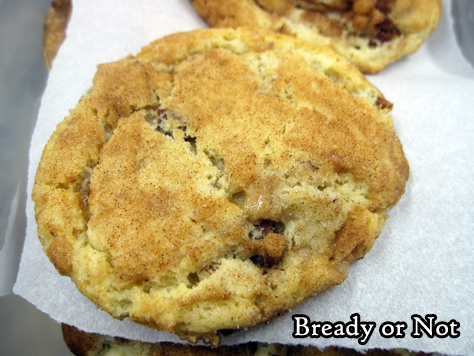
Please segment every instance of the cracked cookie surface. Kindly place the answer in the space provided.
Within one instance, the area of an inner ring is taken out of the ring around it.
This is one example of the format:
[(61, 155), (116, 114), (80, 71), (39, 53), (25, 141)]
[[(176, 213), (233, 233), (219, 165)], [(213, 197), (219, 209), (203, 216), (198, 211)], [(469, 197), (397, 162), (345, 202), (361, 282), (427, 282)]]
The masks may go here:
[(39, 237), (47, 255), (61, 274), (70, 276), (80, 291), (115, 318), (128, 318), (153, 328), (178, 334), (182, 339), (219, 344), (219, 330), (247, 328), (282, 314), (306, 299), (346, 279), (348, 265), (368, 253), (384, 224), (387, 211), (402, 197), (408, 177), (408, 166), (388, 113), (392, 105), (350, 63), (330, 49), (258, 28), (202, 30), (172, 35), (151, 43), (136, 55), (113, 63), (99, 65), (91, 90), (57, 128), (45, 148), (37, 171), (33, 194)]
[(366, 73), (376, 73), (403, 56), (414, 53), (437, 27), (441, 16), (441, 0), (266, 0), (190, 0), (196, 10), (211, 27), (225, 27), (256, 26), (291, 35), (313, 43), (330, 45), (347, 58), (362, 71)]

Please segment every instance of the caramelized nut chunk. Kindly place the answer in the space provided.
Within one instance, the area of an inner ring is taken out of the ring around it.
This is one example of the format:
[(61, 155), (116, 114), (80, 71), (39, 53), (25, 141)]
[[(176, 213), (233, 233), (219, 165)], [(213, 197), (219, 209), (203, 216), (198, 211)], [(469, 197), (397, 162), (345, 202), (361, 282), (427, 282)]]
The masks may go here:
[(390, 111), (393, 107), (393, 103), (390, 102), (383, 98), (379, 97), (378, 99), (377, 97), (376, 105), (380, 107), (382, 109), (390, 109)]
[(254, 255), (250, 257), (253, 263), (260, 266), (269, 268), (274, 266), (278, 264), (282, 261), (285, 251), (288, 247), (288, 242), (284, 236), (276, 233), (269, 233), (266, 237), (259, 240), (254, 244)]
[(265, 255), (256, 255), (251, 257), (252, 262), (257, 265), (263, 267), (270, 268), (280, 263), (283, 257), (284, 256), (276, 257), (272, 257), (268, 255), (264, 254)]
[(376, 25), (375, 26), (375, 27), (378, 32), (378, 34), (374, 37), (382, 43), (390, 41), (396, 36), (400, 36), (401, 34), (400, 30), (399, 30), (389, 18), (386, 18), (383, 22)]

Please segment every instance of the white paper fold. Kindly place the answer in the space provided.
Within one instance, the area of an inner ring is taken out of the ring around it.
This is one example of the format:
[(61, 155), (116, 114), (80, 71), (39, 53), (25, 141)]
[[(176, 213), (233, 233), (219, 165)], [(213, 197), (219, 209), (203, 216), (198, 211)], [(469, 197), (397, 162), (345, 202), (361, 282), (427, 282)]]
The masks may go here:
[[(377, 347), (386, 348), (402, 347), (427, 352), (436, 351), (451, 355), (467, 355), (474, 350), (474, 311), (472, 298), (474, 294), (473, 258), (474, 204), (474, 162), (471, 157), (474, 152), (474, 112), (472, 104), (474, 97), (474, 71), (462, 57), (454, 39), (450, 16), (450, 1), (445, 0), (443, 20), (438, 30), (418, 53), (402, 60), (370, 78), (395, 105), (393, 113), (394, 123), (411, 167), (411, 175), (405, 196), (392, 211), (386, 226), (371, 252), (362, 260), (351, 266), (349, 278), (342, 284), (315, 297), (268, 325), (259, 326), (224, 339), (225, 343), (256, 341), (313, 344), (320, 346), (337, 345), (361, 349)], [(113, 61), (138, 51), (151, 41), (170, 33), (206, 27), (187, 0), (164, 1), (156, 0), (129, 1), (125, 0), (75, 0), (72, 18), (68, 29), (67, 38), (54, 64), (42, 102), (37, 125), (31, 144), (28, 191), (30, 196), (36, 169), (43, 147), (56, 126), (92, 85), (92, 79), (98, 63)], [(118, 321), (101, 311), (79, 293), (68, 278), (60, 277), (42, 251), (37, 236), (32, 203), (29, 198), (27, 205), (28, 223), (26, 240), (19, 273), (14, 292), (24, 297), (58, 321), (76, 325), (83, 330), (147, 341), (179, 341), (177, 337), (134, 324), (128, 320)], [(349, 322), (353, 313), (358, 313), (362, 321), (376, 323), (375, 329), (367, 344), (360, 345), (357, 338), (292, 338), (294, 323), (292, 315), (305, 313), (312, 321)], [(412, 337), (412, 315), (436, 314), (439, 331), (452, 320), (458, 323), (459, 337)], [(382, 337), (378, 327), (387, 321), (407, 323), (405, 338)]]

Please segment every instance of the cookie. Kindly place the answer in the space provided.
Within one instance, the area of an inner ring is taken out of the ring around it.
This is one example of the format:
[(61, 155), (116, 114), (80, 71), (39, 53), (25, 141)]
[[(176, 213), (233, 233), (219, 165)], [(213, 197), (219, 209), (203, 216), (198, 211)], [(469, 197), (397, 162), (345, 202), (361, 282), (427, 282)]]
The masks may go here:
[(395, 61), (418, 50), (428, 37), (436, 28), (440, 20), (441, 12), (441, 0), (435, 0), (269, 0), (190, 0), (196, 10), (211, 27), (225, 27), (256, 26), (295, 36), (313, 43), (329, 45), (338, 51), (365, 73), (376, 73)]
[(203, 346), (197, 346), (186, 344), (179, 344), (168, 342), (151, 343), (136, 341), (120, 338), (116, 338), (94, 333), (88, 333), (67, 324), (62, 324), (63, 337), (66, 344), (73, 354), (77, 356), (103, 356), (126, 355), (159, 356), (250, 356), (256, 355), (261, 356), (287, 356), (287, 347), (280, 345), (270, 345), (266, 344), (250, 343), (232, 346), (221, 346), (214, 348)]
[(53, 0), (50, 8), (45, 17), (43, 39), (43, 49), (42, 53), (44, 62), (47, 69), (50, 70), (54, 59), (55, 58), (60, 47), (66, 37), (66, 29), (71, 15), (72, 7), (71, 0)]
[(58, 126), (45, 148), (37, 171), (33, 192), (39, 237), (47, 255), (61, 274), (69, 276), (79, 289), (99, 307), (117, 318), (127, 318), (156, 329), (176, 333), (184, 340), (219, 344), (221, 330), (248, 328), (286, 313), (290, 308), (347, 278), (347, 266), (367, 253), (382, 230), (388, 210), (402, 197), (408, 177), (408, 165), (388, 113), (392, 105), (357, 69), (333, 50), (280, 34), (256, 28), (206, 29), (172, 35), (153, 42), (135, 56), (99, 66), (90, 91)]
[(379, 349), (371, 349), (361, 353), (352, 349), (333, 347), (328, 347), (322, 350), (312, 346), (303, 346), (261, 343), (248, 343), (231, 346), (220, 346), (216, 348), (178, 344), (168, 342), (154, 343), (148, 343), (120, 338), (116, 338), (94, 333), (87, 333), (69, 325), (61, 324), (65, 343), (75, 356), (103, 356), (126, 355), (159, 356), (280, 356), (355, 356), (363, 355), (372, 356), (411, 356), (422, 355), (402, 349), (385, 350)]

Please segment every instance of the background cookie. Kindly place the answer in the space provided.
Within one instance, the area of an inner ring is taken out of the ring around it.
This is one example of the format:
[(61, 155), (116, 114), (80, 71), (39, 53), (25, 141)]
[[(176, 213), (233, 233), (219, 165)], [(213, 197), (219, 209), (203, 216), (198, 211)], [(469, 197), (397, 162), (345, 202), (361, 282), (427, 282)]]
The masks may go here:
[(391, 105), (348, 61), (330, 49), (260, 29), (202, 30), (168, 36), (149, 45), (136, 56), (99, 66), (92, 89), (57, 129), (46, 146), (38, 168), (33, 193), (39, 237), (49, 258), (62, 274), (70, 276), (82, 293), (116, 318), (127, 318), (157, 329), (176, 333), (182, 338), (193, 342), (202, 339), (215, 345), (219, 343), (218, 330), (247, 328), (277, 316), (309, 297), (345, 280), (349, 263), (365, 255), (381, 231), (387, 212), (402, 196), (408, 175), (408, 166), (388, 115)]
[(194, 7), (201, 16), (213, 27), (257, 26), (292, 35), (314, 43), (330, 45), (346, 57), (362, 71), (368, 73), (375, 73), (401, 57), (415, 52), (435, 29), (439, 22), (441, 14), (441, 0), (331, 0), (327, 1), (313, 0), (191, 0)]
[(66, 36), (66, 29), (71, 15), (72, 7), (72, 0), (53, 0), (50, 9), (45, 17), (43, 40), (43, 58), (46, 68), (50, 70), (53, 61), (58, 51)]
[(232, 346), (220, 346), (215, 348), (168, 343), (170, 342), (154, 343), (148, 343), (129, 340), (121, 338), (114, 338), (99, 334), (87, 333), (69, 325), (62, 324), (63, 335), (66, 343), (75, 356), (94, 356), (98, 355), (105, 356), (123, 355), (162, 356), (215, 356), (219, 355), (224, 356), (356, 356), (360, 355), (375, 356), (411, 356), (422, 355), (401, 349), (390, 350), (372, 349), (362, 353), (350, 349), (334, 347), (330, 347), (320, 350), (316, 347), (310, 346), (303, 346), (259, 343), (249, 343)]
[(87, 333), (66, 324), (62, 324), (62, 329), (65, 342), (73, 354), (77, 356), (94, 356), (99, 355), (103, 356), (126, 355), (159, 356), (216, 356), (220, 355), (227, 356), (251, 356), (255, 355), (264, 356), (287, 356), (286, 348), (282, 345), (273, 345), (250, 343), (232, 346), (220, 346), (216, 348), (201, 346), (196, 346), (166, 342), (156, 343), (148, 343), (120, 338), (115, 338), (93, 333)]

